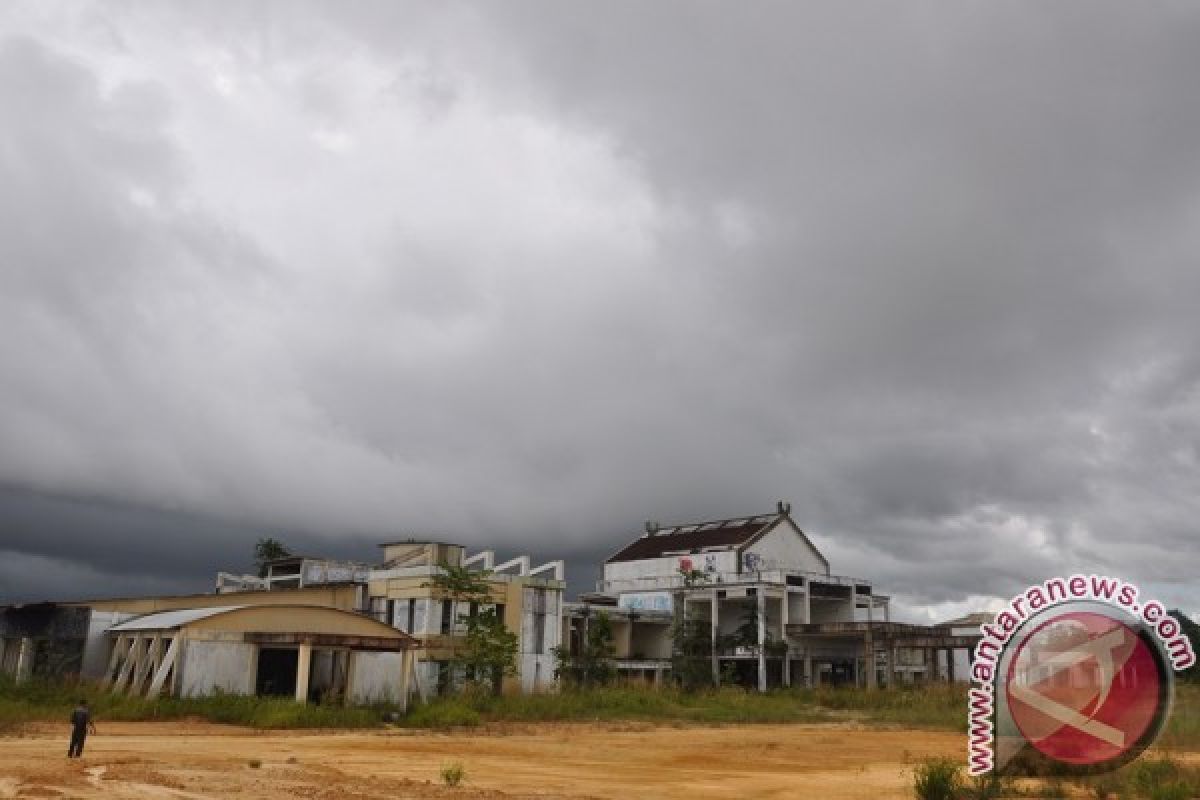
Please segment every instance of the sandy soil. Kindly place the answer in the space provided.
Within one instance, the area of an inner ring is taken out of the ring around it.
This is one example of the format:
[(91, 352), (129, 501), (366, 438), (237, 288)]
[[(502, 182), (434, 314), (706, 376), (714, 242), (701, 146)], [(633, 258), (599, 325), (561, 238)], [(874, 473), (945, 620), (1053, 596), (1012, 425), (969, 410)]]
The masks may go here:
[[(961, 735), (920, 731), (865, 729), (854, 725), (781, 725), (675, 728), (633, 724), (545, 724), (460, 734), (401, 731), (371, 732), (262, 732), (204, 723), (100, 723), (100, 734), (89, 737), (84, 759), (66, 760), (67, 730), (38, 727), (19, 737), (0, 738), (0, 798), (58, 797), (63, 798), (362, 798), (606, 798), (819, 798), (823, 800), (875, 800), (910, 797), (910, 763), (935, 754), (961, 757), (964, 744)], [(456, 789), (442, 787), (439, 775), (442, 764), (460, 761), (467, 772), (464, 784)]]

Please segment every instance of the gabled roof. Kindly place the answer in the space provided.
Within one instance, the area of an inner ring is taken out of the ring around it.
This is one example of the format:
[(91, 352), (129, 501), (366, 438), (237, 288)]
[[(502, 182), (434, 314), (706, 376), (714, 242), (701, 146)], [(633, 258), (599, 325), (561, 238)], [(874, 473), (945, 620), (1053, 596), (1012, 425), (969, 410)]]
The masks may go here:
[(615, 555), (607, 559), (607, 563), (638, 560), (702, 552), (740, 549), (754, 542), (788, 515), (782, 511), (778, 513), (711, 521), (682, 524), (661, 528), (652, 533), (648, 533), (630, 543)]

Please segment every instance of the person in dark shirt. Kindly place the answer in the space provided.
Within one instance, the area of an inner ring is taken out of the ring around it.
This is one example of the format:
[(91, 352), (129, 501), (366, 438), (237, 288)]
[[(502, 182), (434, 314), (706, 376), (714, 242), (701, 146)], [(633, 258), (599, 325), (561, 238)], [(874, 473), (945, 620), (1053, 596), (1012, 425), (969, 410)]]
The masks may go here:
[(68, 754), (69, 758), (78, 757), (82, 755), (85, 740), (88, 732), (95, 733), (96, 729), (86, 700), (81, 699), (71, 715), (72, 731)]

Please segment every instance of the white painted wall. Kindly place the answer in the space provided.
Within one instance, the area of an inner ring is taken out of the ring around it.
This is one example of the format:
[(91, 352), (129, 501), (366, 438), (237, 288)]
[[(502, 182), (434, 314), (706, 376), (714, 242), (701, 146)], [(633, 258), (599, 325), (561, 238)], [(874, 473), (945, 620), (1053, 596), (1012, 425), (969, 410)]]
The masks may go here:
[(795, 526), (785, 519), (778, 524), (761, 539), (746, 550), (742, 557), (742, 570), (747, 571), (780, 569), (828, 574), (828, 565), (816, 549)]
[(238, 694), (253, 694), (255, 690), (256, 645), (239, 642), (225, 642), (188, 640), (183, 643), (180, 695), (187, 697), (210, 695), (217, 689), (227, 693)]
[(403, 653), (354, 651), (350, 655), (350, 676), (348, 695), (350, 702), (356, 704), (366, 704), (388, 702), (402, 701)]

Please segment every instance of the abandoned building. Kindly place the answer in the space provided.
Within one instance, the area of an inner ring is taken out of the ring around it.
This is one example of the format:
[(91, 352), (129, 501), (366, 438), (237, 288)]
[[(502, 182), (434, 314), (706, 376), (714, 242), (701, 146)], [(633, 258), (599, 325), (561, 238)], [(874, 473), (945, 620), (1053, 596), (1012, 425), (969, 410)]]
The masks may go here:
[(149, 613), (109, 627), (106, 634), (110, 642), (110, 656), (101, 682), (107, 689), (150, 698), (164, 693), (183, 697), (204, 696), (218, 692), (247, 695), (294, 697), (298, 702), (393, 703), (404, 707), (408, 699), (414, 671), (414, 640), (409, 636), (359, 614), (332, 608), (275, 604), (256, 606), (218, 606)]
[[(383, 544), (379, 564), (293, 556), (269, 562), (262, 576), (219, 573), (213, 594), (126, 598), (0, 606), (0, 673), (22, 677), (78, 674), (127, 693), (189, 696), (222, 691), (365, 703), (387, 698), (403, 705), (413, 693), (426, 697), (455, 690), (465, 678), (452, 666), (472, 615), (492, 608), (518, 641), (517, 676), (505, 676), (499, 688), (506, 692), (547, 690), (557, 685), (555, 648), (577, 652), (595, 615), (605, 614), (612, 630), (616, 672), (622, 679), (661, 684), (670, 674), (676, 624), (687, 619), (706, 627), (712, 680), (752, 687), (846, 685), (867, 687), (966, 678), (968, 652), (979, 637), (973, 616), (936, 627), (891, 622), (889, 600), (866, 579), (834, 574), (827, 559), (792, 519), (789, 504), (781, 501), (772, 513), (667, 526), (652, 523), (605, 562), (598, 590), (564, 604), (564, 562), (554, 561), (535, 567), (526, 555), (498, 563), (490, 549), (469, 556), (461, 544), (411, 540)], [(487, 598), (468, 601), (445, 595), (436, 580), (450, 568), (476, 570), (487, 587)]]
[(463, 545), (413, 540), (382, 544), (382, 563), (376, 565), (327, 559), (292, 557), (269, 562), (265, 577), (219, 573), (216, 588), (218, 595), (228, 598), (246, 591), (274, 593), (280, 595), (326, 587), (344, 587), (344, 608), (360, 611), (412, 637), (416, 643), (416, 691), (425, 697), (450, 691), (463, 679), (451, 667), (451, 659), (466, 633), (465, 618), (489, 607), (445, 597), (432, 582), (445, 566), (480, 570), (489, 588), (490, 605), (518, 639), (517, 675), (503, 679), (502, 690), (531, 692), (549, 689), (556, 684), (553, 650), (559, 644), (565, 583), (563, 561), (554, 561), (534, 567), (527, 555), (496, 563), (494, 551), (487, 550), (468, 556)]
[(314, 699), (355, 703), (391, 702), (404, 706), (415, 685), (415, 639), (352, 610), (354, 587), (322, 587), (287, 593), (247, 592), (236, 605), (220, 595), (190, 595), (108, 599), (84, 602), (26, 604), (0, 608), (0, 672), (17, 678), (78, 676), (101, 682), (112, 690), (145, 696), (197, 696), (219, 691), (244, 694), (290, 695), (302, 702)]
[(607, 559), (598, 592), (566, 606), (563, 639), (569, 649), (577, 648), (592, 615), (605, 612), (613, 629), (617, 671), (621, 676), (659, 681), (670, 668), (672, 625), (678, 618), (705, 620), (710, 630), (712, 681), (731, 681), (763, 690), (775, 686), (857, 685), (865, 687), (936, 679), (942, 663), (952, 680), (956, 651), (971, 648), (975, 639), (941, 626), (919, 626), (890, 622), (889, 597), (876, 593), (870, 581), (832, 573), (828, 561), (790, 517), (790, 504), (780, 501), (774, 513), (666, 526), (648, 522), (644, 533)]

